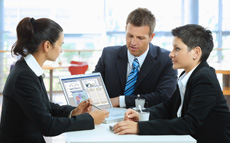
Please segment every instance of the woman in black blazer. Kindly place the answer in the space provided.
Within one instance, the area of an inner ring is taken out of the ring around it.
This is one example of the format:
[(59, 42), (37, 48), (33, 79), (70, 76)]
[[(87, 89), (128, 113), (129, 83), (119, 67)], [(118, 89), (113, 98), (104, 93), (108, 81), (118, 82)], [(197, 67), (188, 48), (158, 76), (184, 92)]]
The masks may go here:
[(149, 121), (139, 121), (139, 113), (130, 109), (125, 113), (125, 120), (118, 123), (114, 126), (115, 133), (122, 134), (158, 135), (190, 135), (196, 139), (198, 143), (230, 143), (230, 112), (216, 76), (215, 69), (209, 66), (206, 61), (213, 48), (213, 39), (210, 31), (198, 25), (191, 25), (193, 24), (179, 27), (172, 30), (172, 34), (174, 35), (173, 45), (173, 49), (169, 55), (173, 62), (173, 69), (184, 69), (178, 81), (177, 89), (169, 100), (165, 102), (149, 108), (147, 109), (150, 113)]
[(91, 112), (91, 100), (80, 103), (77, 108), (68, 105), (62, 106), (49, 101), (42, 77), (43, 73), (42, 67), (43, 63), (47, 60), (55, 61), (62, 50), (61, 46), (62, 46), (64, 40), (63, 29), (55, 22), (46, 18), (36, 19), (27, 17), (21, 20), (17, 27), (17, 40), (12, 48), (12, 52), (16, 55), (20, 55), (21, 59), (17, 61), (15, 66), (10, 73), (5, 84), (3, 92), (3, 100), (0, 129), (0, 143), (13, 143), (17, 142), (26, 143), (45, 143), (43, 136), (53, 136), (58, 135), (64, 132), (90, 129), (94, 129), (94, 124), (100, 124), (108, 115), (108, 111), (95, 111)]

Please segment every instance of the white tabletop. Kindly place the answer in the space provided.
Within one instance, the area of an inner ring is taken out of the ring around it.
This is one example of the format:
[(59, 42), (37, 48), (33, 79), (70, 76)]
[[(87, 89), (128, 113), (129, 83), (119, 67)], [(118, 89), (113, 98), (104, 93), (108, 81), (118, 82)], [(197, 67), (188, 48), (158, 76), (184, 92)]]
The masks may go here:
[(109, 125), (111, 124), (100, 124), (102, 125), (97, 125), (96, 124), (95, 129), (91, 130), (80, 131), (70, 132), (65, 133), (66, 135), (66, 137), (67, 143), (114, 143), (118, 143), (116, 142), (123, 143), (129, 143), (127, 142), (134, 143), (181, 143), (196, 143), (196, 140), (190, 136), (188, 135), (147, 135), (119, 135), (115, 134), (109, 130)]

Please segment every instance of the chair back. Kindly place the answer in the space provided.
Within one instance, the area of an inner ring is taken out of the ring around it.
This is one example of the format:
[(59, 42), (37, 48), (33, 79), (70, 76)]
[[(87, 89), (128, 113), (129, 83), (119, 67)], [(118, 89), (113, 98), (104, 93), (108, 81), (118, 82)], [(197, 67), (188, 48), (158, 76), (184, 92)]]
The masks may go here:
[(86, 70), (87, 72), (88, 67), (88, 63), (86, 62), (73, 61), (69, 62), (71, 63), (71, 66), (69, 68), (69, 73), (70, 71), (71, 75), (84, 74), (85, 74)]

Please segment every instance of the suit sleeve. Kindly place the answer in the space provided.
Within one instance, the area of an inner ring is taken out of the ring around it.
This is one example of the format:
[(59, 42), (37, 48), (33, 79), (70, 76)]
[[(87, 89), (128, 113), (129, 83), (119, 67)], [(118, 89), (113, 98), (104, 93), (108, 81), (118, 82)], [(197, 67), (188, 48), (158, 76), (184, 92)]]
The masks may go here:
[(177, 87), (177, 89), (174, 93), (170, 98), (170, 99), (167, 100), (162, 103), (159, 104), (145, 109), (151, 113), (150, 116), (149, 120), (160, 119), (171, 119), (175, 117), (174, 112), (173, 114), (173, 110), (177, 110), (180, 104), (180, 96), (177, 95), (179, 89)]
[(52, 115), (54, 116), (61, 117), (68, 117), (71, 111), (77, 107), (73, 107), (69, 105), (63, 105), (61, 106), (58, 104), (50, 102), (51, 107), (52, 111)]
[(105, 76), (105, 69), (104, 65), (105, 67), (104, 62), (105, 49), (103, 49), (102, 54), (98, 61), (97, 65), (95, 67), (95, 71), (94, 69), (93, 73), (98, 72), (100, 72), (102, 76), (103, 80)]
[[(89, 129), (93, 129), (94, 127), (94, 122), (92, 117), (87, 113), (72, 117), (73, 118), (68, 118), (66, 115), (70, 112), (72, 108), (68, 107), (63, 107), (52, 104), (51, 105), (51, 109), (48, 108), (47, 104), (50, 104), (45, 98), (42, 98), (42, 91), (39, 79), (35, 76), (27, 73), (28, 74), (22, 74), (16, 80), (15, 87), (17, 95), (15, 96), (15, 100), (20, 107), (23, 111), (25, 115), (26, 116), (30, 119), (33, 124), (41, 131), (43, 135), (48, 136), (53, 136), (69, 131), (73, 131)], [(56, 116), (52, 115), (52, 112), (57, 115), (59, 116)], [(61, 112), (59, 113), (56, 112)]]
[[(216, 85), (211, 77), (213, 77), (213, 76), (209, 74), (208, 75), (209, 71), (204, 71), (201, 73), (198, 72), (191, 81), (191, 85), (189, 90), (190, 91), (189, 95), (191, 96), (190, 102), (186, 104), (188, 104), (188, 109), (182, 117), (178, 117), (169, 119), (154, 119), (147, 122), (140, 122), (138, 123), (139, 129), (139, 134), (146, 135), (146, 134), (157, 135), (182, 135), (189, 134), (191, 135), (196, 133), (196, 129), (202, 125), (204, 120), (207, 119), (208, 115), (213, 107), (215, 106), (216, 102), (216, 97), (219, 94)], [(174, 104), (165, 103), (164, 107), (168, 108), (168, 111), (170, 110), (169, 107), (174, 108)]]

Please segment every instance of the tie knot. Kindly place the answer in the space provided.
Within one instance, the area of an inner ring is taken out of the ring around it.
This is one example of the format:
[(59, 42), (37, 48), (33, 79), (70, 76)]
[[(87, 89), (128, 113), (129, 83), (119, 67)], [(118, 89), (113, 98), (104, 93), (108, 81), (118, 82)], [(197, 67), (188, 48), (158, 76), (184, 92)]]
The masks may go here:
[(133, 66), (134, 68), (138, 68), (139, 67), (139, 63), (137, 58), (135, 58), (133, 62)]

